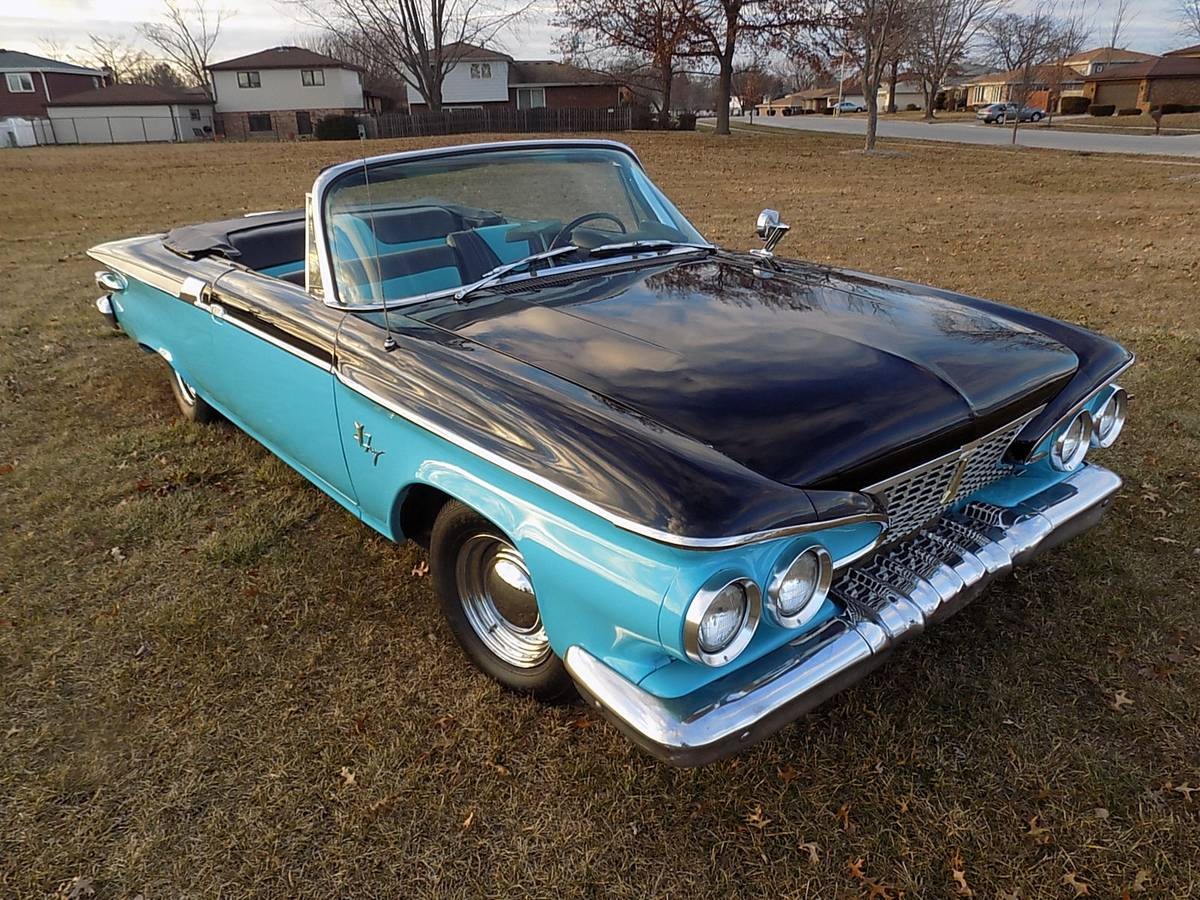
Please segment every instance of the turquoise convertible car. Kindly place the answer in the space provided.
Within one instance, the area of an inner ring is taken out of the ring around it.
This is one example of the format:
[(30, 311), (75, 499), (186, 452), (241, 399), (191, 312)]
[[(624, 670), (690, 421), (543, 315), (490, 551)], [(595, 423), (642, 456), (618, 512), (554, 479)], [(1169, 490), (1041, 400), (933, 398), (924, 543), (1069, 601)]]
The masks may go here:
[(426, 544), (436, 591), (450, 631), (475, 666), (506, 686), (551, 701), (581, 694), (641, 746), (664, 760), (692, 766), (726, 755), (779, 729), (876, 667), (895, 647), (961, 608), (994, 579), (1098, 522), (1122, 482), (1091, 458), (1116, 440), (1125, 421), (1126, 394), (1115, 382), (1133, 356), (1105, 337), (1044, 316), (935, 288), (780, 258), (775, 250), (788, 229), (770, 209), (756, 223), (764, 247), (744, 254), (713, 246), (654, 185), (631, 150), (615, 142), (547, 140), (438, 148), (356, 160), (321, 171), (302, 209), (244, 216), (98, 245), (99, 310), (142, 348), (165, 360), (180, 411), (196, 423), (225, 418), (262, 443), (367, 525), (393, 540)]

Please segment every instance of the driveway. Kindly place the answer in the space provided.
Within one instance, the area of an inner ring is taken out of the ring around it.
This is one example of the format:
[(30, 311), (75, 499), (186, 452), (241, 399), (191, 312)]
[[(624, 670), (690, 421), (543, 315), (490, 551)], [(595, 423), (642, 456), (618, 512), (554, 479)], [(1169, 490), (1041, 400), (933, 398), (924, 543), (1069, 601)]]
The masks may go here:
[[(1101, 153), (1146, 154), (1200, 157), (1200, 134), (1186, 135), (1139, 135), (1065, 131), (1024, 124), (1019, 131), (1018, 144), (1029, 147)], [(933, 124), (910, 120), (880, 119), (877, 132), (882, 139), (929, 140), (987, 145), (1008, 146), (1011, 141), (1011, 127), (1003, 128), (967, 122), (941, 122)], [(757, 125), (835, 134), (865, 135), (866, 115), (835, 117), (822, 115), (754, 117), (753, 124)], [(749, 123), (750, 119), (734, 117), (731, 121), (732, 128)], [(716, 120), (705, 119), (710, 124)]]

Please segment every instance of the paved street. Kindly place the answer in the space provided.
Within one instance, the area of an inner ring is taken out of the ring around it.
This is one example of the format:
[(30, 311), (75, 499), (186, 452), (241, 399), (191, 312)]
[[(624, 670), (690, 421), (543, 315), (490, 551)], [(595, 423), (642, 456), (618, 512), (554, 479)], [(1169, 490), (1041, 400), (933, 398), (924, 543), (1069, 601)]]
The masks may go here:
[[(1019, 129), (1018, 144), (1031, 147), (1103, 153), (1148, 154), (1200, 157), (1200, 134), (1186, 135), (1156, 135), (1105, 134), (1083, 131), (1057, 130), (1026, 124)], [(1011, 138), (1011, 127), (1002, 128), (966, 122), (944, 122), (932, 124), (911, 120), (880, 119), (878, 133), (883, 138), (911, 140), (932, 140), (989, 145), (1009, 145)], [(753, 124), (818, 132), (864, 135), (866, 125), (866, 116), (860, 114), (836, 118), (823, 115), (754, 117)], [(750, 119), (734, 117), (730, 122), (733, 128), (749, 123)], [(714, 120), (701, 120), (710, 125)]]

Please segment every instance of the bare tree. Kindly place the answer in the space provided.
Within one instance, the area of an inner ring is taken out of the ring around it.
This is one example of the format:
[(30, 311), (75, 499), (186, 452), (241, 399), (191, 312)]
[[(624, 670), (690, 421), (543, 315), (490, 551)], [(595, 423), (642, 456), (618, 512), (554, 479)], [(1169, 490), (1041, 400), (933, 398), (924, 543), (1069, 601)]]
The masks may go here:
[(69, 54), (68, 58), (77, 63), (93, 68), (106, 70), (115, 83), (135, 83), (140, 81), (140, 75), (154, 63), (145, 51), (120, 38), (112, 38), (93, 33), (88, 35), (88, 42)]
[(1072, 1), (1061, 8), (1055, 0), (1042, 0), (1041, 5), (1028, 14), (1008, 13), (994, 17), (985, 28), (985, 37), (994, 57), (1016, 76), (1010, 83), (1008, 101), (1016, 105), (1011, 142), (1016, 145), (1022, 110), (1027, 104), (1031, 93), (1038, 84), (1044, 84), (1052, 91), (1056, 76), (1061, 81), (1065, 66), (1064, 59), (1078, 52), (1090, 33), (1086, 5)]
[(893, 59), (898, 58), (906, 36), (903, 21), (910, 9), (912, 0), (835, 0), (825, 20), (824, 30), (833, 55), (844, 53), (855, 62), (859, 71), (867, 112), (867, 123), (864, 149), (869, 152), (876, 149), (878, 121), (878, 97), (884, 74)]
[(161, 53), (165, 61), (179, 71), (194, 86), (208, 87), (208, 76), (207, 68), (222, 25), (229, 15), (222, 9), (210, 10), (204, 0), (194, 0), (191, 6), (186, 7), (176, 0), (166, 0), (162, 21), (155, 23), (144, 23), (138, 26), (138, 33)]
[(983, 28), (1001, 11), (1004, 0), (924, 0), (914, 11), (914, 23), (908, 42), (908, 57), (911, 68), (920, 81), (924, 100), (925, 119), (931, 122), (934, 118), (934, 101), (950, 74), (966, 57), (968, 50)]
[(1200, 40), (1200, 0), (1178, 0), (1178, 15), (1181, 33)]
[(716, 134), (729, 134), (729, 109), (736, 60), (739, 52), (748, 52), (754, 45), (782, 47), (793, 32), (814, 27), (822, 20), (818, 4), (809, 0), (695, 0), (693, 16), (694, 26), (685, 55), (706, 59), (716, 64), (717, 71)]
[(557, 11), (552, 23), (566, 31), (565, 41), (572, 50), (587, 45), (590, 52), (614, 52), (643, 59), (656, 78), (660, 124), (667, 127), (672, 106), (672, 86), (676, 76), (678, 55), (694, 29), (693, 0), (558, 0)]
[(529, 11), (533, 0), (516, 7), (492, 6), (492, 0), (296, 0), (317, 26), (331, 33), (378, 70), (393, 75), (417, 91), (431, 112), (441, 112), (443, 104), (443, 85), (447, 74), (468, 57), (474, 47), (492, 45), (501, 34)]

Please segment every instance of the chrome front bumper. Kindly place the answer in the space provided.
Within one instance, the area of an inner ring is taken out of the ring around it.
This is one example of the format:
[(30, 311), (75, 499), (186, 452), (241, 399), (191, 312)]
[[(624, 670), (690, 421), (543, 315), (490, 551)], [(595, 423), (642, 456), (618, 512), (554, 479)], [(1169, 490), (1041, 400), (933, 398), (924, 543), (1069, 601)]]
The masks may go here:
[(600, 709), (636, 743), (659, 758), (677, 765), (699, 765), (725, 756), (771, 734), (854, 683), (885, 660), (898, 644), (965, 606), (995, 578), (1098, 523), (1122, 482), (1115, 473), (1091, 464), (1011, 509), (973, 502), (960, 513), (947, 514), (916, 535), (839, 574), (830, 593), (843, 611), (819, 628), (683, 697), (661, 699), (638, 686), (577, 645), (568, 649), (564, 662), (583, 696)]

